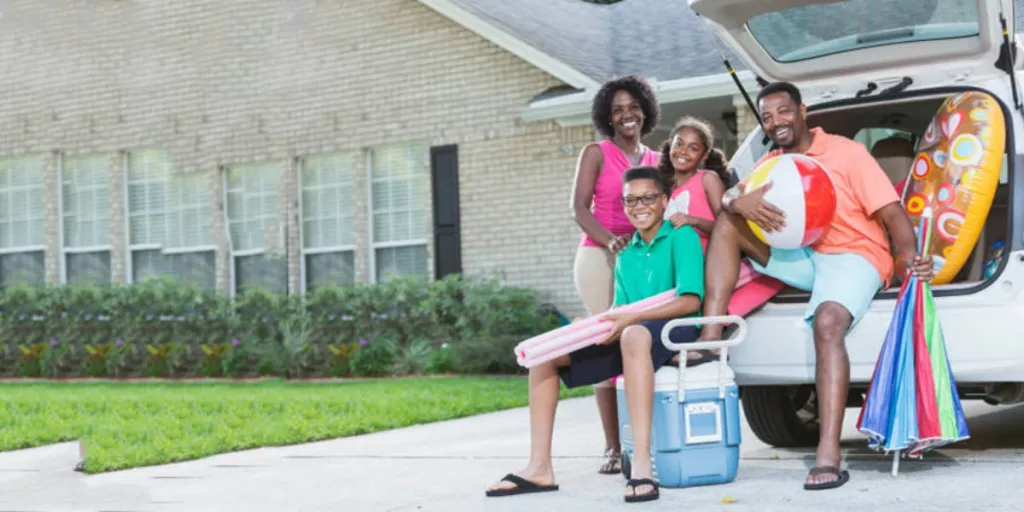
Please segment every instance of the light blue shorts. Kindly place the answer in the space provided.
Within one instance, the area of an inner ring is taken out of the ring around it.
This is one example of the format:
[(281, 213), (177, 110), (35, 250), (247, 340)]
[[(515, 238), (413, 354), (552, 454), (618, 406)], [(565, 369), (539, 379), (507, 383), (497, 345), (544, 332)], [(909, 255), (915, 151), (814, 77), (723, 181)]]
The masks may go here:
[(765, 268), (751, 260), (753, 267), (759, 272), (770, 276), (798, 289), (811, 292), (810, 302), (803, 318), (811, 328), (816, 309), (824, 302), (835, 302), (843, 306), (853, 317), (850, 329), (856, 325), (866, 312), (882, 284), (880, 277), (875, 267), (862, 256), (850, 253), (844, 254), (825, 254), (816, 252), (808, 248), (794, 249), (780, 249), (772, 248), (769, 263)]

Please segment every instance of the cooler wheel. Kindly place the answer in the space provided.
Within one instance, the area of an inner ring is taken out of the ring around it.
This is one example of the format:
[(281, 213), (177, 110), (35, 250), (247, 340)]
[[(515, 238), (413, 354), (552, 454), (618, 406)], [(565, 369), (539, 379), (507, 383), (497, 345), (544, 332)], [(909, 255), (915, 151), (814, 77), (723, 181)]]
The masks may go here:
[(626, 480), (629, 480), (631, 476), (631, 463), (629, 453), (625, 451), (623, 451), (620, 456), (620, 462), (622, 474)]

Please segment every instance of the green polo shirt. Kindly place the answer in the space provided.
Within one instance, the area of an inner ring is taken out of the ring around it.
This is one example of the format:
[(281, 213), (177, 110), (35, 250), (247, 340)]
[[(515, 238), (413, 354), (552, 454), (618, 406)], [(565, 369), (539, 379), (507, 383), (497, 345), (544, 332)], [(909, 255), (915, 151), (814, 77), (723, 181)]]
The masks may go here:
[(683, 226), (677, 229), (665, 221), (649, 245), (636, 232), (629, 244), (616, 257), (614, 306), (621, 306), (639, 301), (674, 288), (677, 296), (693, 294), (703, 301), (704, 293), (704, 256), (699, 237), (692, 226)]

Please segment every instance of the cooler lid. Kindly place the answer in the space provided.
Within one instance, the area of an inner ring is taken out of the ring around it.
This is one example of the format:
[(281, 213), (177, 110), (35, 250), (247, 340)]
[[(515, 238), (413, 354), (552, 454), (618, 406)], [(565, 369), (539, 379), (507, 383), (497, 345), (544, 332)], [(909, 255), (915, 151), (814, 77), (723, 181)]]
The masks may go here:
[[(727, 365), (723, 366), (716, 361), (684, 369), (684, 391), (717, 388), (722, 385), (731, 386), (735, 384), (735, 376), (733, 370)], [(678, 391), (678, 369), (671, 366), (664, 366), (655, 373), (655, 392)], [(620, 376), (616, 381), (616, 387), (624, 388), (624, 379)]]

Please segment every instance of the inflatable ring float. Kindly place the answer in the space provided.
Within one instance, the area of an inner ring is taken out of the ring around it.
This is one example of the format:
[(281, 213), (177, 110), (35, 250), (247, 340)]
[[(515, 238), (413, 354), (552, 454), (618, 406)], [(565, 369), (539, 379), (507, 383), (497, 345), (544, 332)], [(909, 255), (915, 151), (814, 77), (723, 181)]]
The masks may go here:
[(935, 284), (947, 284), (957, 275), (974, 249), (989, 212), (998, 185), (1005, 148), (1005, 120), (999, 102), (986, 93), (972, 91), (951, 96), (943, 103), (929, 125), (919, 145), (919, 151), (912, 165), (902, 199), (903, 206), (914, 226), (918, 226), (922, 212), (930, 206), (933, 212), (933, 237), (927, 252), (933, 256), (935, 264)]

